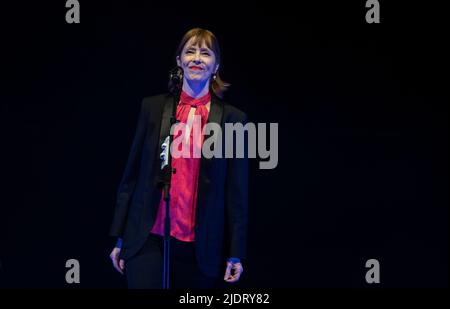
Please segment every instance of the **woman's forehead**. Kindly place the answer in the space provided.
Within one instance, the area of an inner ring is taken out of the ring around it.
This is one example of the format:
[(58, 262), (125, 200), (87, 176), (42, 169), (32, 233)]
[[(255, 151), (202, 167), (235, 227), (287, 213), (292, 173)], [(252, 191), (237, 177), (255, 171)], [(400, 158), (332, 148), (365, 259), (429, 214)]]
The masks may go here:
[(193, 47), (196, 47), (210, 49), (205, 38), (201, 38), (193, 37), (187, 41), (185, 45), (185, 49)]

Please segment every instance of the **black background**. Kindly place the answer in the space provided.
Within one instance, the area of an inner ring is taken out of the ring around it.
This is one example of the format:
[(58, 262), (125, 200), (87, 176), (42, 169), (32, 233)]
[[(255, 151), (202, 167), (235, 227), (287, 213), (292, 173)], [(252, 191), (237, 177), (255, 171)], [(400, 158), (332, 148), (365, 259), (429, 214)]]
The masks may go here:
[[(166, 92), (167, 71), (174, 66), (174, 52), (183, 34), (192, 27), (208, 28), (216, 34), (222, 46), (222, 77), (233, 84), (226, 100), (247, 112), (252, 122), (279, 122), (279, 163), (275, 170), (258, 170), (258, 159), (251, 160), (250, 193), (249, 257), (241, 283), (242, 287), (373, 287), (365, 282), (365, 262), (371, 258), (379, 259), (381, 267), (381, 287), (425, 287), (448, 286), (448, 99), (444, 97), (445, 73), (442, 62), (444, 34), (434, 15), (435, 8), (405, 4), (396, 8), (381, 0), (381, 24), (366, 24), (364, 1), (297, 6), (284, 4), (194, 2), (158, 4), (147, 1), (81, 1), (81, 24), (66, 24), (64, 2), (22, 2), (2, 5), (2, 89), (1, 93), (2, 163), (0, 282), (3, 287), (113, 288), (126, 286), (123, 279), (110, 265), (109, 254), (115, 241), (107, 236), (117, 189), (133, 137), (141, 99), (146, 96)], [(65, 261), (73, 257), (81, 262), (81, 284), (69, 286), (65, 281)]]

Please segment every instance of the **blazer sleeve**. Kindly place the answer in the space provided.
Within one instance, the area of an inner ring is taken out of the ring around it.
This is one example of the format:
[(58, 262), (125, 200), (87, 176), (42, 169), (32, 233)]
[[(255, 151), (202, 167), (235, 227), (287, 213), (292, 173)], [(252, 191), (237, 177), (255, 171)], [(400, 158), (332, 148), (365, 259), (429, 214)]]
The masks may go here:
[[(228, 251), (229, 257), (246, 258), (247, 240), (248, 205), (248, 148), (247, 137), (244, 140), (244, 158), (237, 158), (235, 157), (227, 159), (227, 165), (225, 201), (225, 207), (227, 219), (227, 225), (229, 244), (230, 246)], [(245, 113), (240, 113), (235, 119), (234, 123), (242, 123), (244, 126), (247, 122), (247, 117)], [(236, 145), (236, 140), (233, 138), (234, 150)]]
[(145, 102), (143, 99), (141, 106), (134, 138), (122, 178), (117, 191), (116, 204), (110, 231), (110, 236), (121, 237), (123, 233), (128, 211), (130, 199), (134, 191), (137, 181), (142, 152), (147, 126), (147, 112), (145, 106)]

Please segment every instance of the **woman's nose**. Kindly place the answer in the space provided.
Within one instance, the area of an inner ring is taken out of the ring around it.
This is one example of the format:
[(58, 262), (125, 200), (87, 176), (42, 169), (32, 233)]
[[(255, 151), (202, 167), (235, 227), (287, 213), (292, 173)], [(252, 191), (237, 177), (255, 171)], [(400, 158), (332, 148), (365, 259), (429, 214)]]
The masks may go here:
[(200, 54), (198, 53), (196, 53), (194, 58), (194, 62), (199, 63), (201, 62), (200, 58)]

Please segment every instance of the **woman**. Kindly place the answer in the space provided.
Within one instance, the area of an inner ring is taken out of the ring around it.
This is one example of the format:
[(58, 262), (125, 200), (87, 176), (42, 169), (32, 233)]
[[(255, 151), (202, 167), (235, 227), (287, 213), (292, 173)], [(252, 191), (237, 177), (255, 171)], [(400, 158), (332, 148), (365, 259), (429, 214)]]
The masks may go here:
[[(171, 247), (171, 288), (218, 288), (221, 276), (225, 282), (232, 283), (238, 281), (243, 271), (242, 260), (246, 255), (248, 168), (247, 158), (235, 158), (177, 157), (173, 156), (171, 165), (175, 170), (172, 176), (170, 193)], [(173, 98), (171, 94), (164, 94), (143, 99), (136, 132), (124, 173), (118, 189), (116, 206), (110, 234), (119, 238), (110, 255), (114, 267), (121, 273), (126, 275), (129, 288), (162, 288), (163, 243), (165, 207), (161, 188), (158, 184), (161, 166), (160, 151), (169, 133)], [(246, 114), (221, 100), (224, 92), (229, 85), (222, 81), (219, 75), (220, 61), (220, 49), (215, 35), (207, 30), (196, 28), (187, 32), (182, 39), (176, 53), (176, 62), (182, 73), (182, 87), (179, 101), (176, 107), (176, 117), (180, 124), (190, 126), (199, 119), (202, 127), (207, 123), (217, 123), (224, 131), (225, 123), (246, 123)], [(180, 131), (188, 145), (198, 145), (199, 140), (193, 137), (193, 130)], [(201, 135), (200, 146), (206, 137)]]

